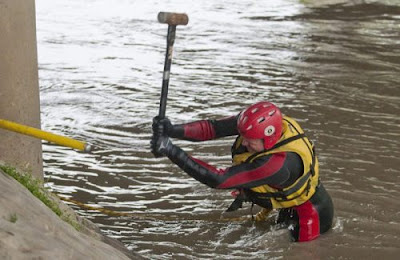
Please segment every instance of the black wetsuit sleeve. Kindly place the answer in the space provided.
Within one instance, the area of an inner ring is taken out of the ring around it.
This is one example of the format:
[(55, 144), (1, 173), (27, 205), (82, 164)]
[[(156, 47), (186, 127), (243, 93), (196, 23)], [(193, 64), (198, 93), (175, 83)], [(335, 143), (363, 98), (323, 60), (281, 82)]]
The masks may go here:
[(168, 158), (177, 165), (189, 175), (200, 182), (212, 188), (225, 189), (239, 189), (244, 188), (246, 189), (268, 184), (277, 188), (283, 188), (291, 185), (303, 172), (303, 165), (299, 155), (292, 153), (280, 153), (271, 155), (263, 156), (250, 163), (245, 163), (235, 166), (229, 167), (225, 169), (218, 169), (202, 161), (190, 156), (179, 147), (171, 144), (167, 152)]
[(237, 135), (239, 134), (237, 128), (237, 117), (239, 116), (233, 116), (231, 117), (218, 120), (211, 120), (210, 122), (215, 130), (216, 139), (217, 138), (219, 138), (229, 136)]

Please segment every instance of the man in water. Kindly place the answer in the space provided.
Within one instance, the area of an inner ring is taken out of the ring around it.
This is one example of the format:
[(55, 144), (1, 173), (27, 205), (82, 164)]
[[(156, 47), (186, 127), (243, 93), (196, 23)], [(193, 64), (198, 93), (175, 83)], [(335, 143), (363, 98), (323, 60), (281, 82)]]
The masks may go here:
[[(332, 200), (320, 181), (319, 176), (319, 166), (313, 145), (299, 125), (295, 120), (287, 116), (282, 116), (280, 109), (270, 102), (259, 102), (243, 110), (239, 115), (219, 120), (203, 120), (173, 126), (167, 118), (160, 119), (156, 116), (153, 120), (153, 134), (151, 142), (152, 153), (157, 157), (166, 156), (190, 176), (209, 187), (219, 189), (234, 189), (236, 198), (227, 211), (232, 211), (241, 207), (244, 201), (249, 201), (264, 208), (254, 217), (256, 221), (265, 220), (269, 212), (273, 209), (279, 210), (277, 222), (288, 225), (293, 240), (301, 242), (313, 240), (330, 229), (332, 225), (333, 213), (333, 205)], [(238, 136), (232, 147), (233, 166), (223, 169), (219, 169), (189, 155), (179, 147), (173, 144), (169, 137), (193, 141), (204, 141), (234, 135)]]

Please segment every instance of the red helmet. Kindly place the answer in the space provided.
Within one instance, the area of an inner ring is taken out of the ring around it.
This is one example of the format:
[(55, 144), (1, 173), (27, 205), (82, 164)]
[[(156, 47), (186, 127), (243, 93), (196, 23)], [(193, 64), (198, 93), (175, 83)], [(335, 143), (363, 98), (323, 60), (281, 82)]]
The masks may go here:
[(240, 134), (242, 136), (249, 139), (264, 139), (264, 148), (269, 149), (273, 147), (280, 138), (282, 133), (282, 116), (281, 111), (273, 103), (263, 101), (252, 105), (240, 113), (237, 123), (237, 127)]

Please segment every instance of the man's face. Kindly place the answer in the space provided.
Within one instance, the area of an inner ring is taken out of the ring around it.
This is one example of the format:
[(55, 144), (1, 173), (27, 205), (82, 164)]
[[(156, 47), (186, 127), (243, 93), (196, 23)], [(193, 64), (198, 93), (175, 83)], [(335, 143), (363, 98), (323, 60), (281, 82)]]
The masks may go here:
[(252, 153), (259, 152), (263, 151), (264, 149), (264, 144), (262, 139), (250, 139), (243, 137), (242, 144), (242, 145), (246, 147), (248, 151)]

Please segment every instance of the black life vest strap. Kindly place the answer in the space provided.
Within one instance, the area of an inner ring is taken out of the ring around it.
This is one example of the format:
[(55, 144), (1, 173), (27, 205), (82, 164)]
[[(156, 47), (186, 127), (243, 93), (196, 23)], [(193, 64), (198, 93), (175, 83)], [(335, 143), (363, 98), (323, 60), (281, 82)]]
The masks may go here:
[(249, 198), (254, 197), (260, 199), (268, 199), (273, 198), (279, 201), (285, 201), (292, 200), (300, 196), (301, 196), (301, 194), (294, 198), (288, 199), (287, 198), (288, 196), (301, 188), (307, 182), (309, 182), (305, 190), (307, 191), (309, 190), (310, 182), (310, 178), (312, 174), (310, 170), (308, 173), (302, 176), (296, 184), (296, 185), (287, 190), (278, 191), (273, 193), (264, 193), (256, 192), (251, 190), (247, 190), (246, 193)]

